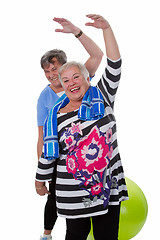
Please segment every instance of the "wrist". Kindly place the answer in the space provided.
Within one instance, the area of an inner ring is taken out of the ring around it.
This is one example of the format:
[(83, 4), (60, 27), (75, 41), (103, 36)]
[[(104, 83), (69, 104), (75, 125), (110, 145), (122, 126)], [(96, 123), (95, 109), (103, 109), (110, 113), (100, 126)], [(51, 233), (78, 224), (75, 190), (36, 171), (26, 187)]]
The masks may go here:
[(111, 27), (109, 23), (103, 28), (102, 29), (102, 30), (106, 30), (111, 29)]
[(36, 190), (41, 190), (44, 186), (44, 185), (41, 187), (36, 187), (35, 186)]
[(75, 28), (73, 31), (73, 33), (76, 37), (77, 34), (80, 34), (78, 33), (82, 30), (76, 27)]
[(78, 34), (75, 35), (76, 38), (82, 37), (80, 36), (83, 34), (82, 30), (79, 30)]

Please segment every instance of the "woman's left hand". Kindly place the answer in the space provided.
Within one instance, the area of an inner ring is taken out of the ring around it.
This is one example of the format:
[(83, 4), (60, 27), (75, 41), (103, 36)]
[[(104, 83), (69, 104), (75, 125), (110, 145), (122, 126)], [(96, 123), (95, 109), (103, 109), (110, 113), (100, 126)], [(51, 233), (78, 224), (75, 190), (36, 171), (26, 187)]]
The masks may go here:
[(56, 18), (56, 16), (53, 20), (58, 23), (64, 28), (60, 29), (55, 29), (56, 32), (69, 33), (74, 33), (72, 34), (77, 35), (80, 31), (80, 29), (73, 24), (71, 22), (64, 18)]

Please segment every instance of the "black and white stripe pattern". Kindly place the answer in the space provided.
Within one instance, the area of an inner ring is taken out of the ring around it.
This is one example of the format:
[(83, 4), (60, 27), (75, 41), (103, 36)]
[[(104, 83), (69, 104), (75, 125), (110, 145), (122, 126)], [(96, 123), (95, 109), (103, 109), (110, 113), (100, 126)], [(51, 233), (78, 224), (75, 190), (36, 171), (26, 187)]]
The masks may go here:
[(51, 181), (52, 179), (53, 172), (55, 164), (55, 161), (57, 160), (53, 160), (49, 161), (45, 159), (44, 159), (43, 155), (42, 155), (39, 160), (38, 165), (38, 166), (36, 174), (36, 180), (40, 182)]
[[(113, 112), (114, 101), (120, 78), (121, 70), (121, 59), (114, 62), (114, 61), (107, 59), (108, 64), (102, 77), (98, 83), (97, 86), (100, 90), (103, 96), (105, 103), (105, 114), (103, 118), (98, 120), (89, 121), (85, 121), (79, 120), (77, 115), (78, 111), (76, 111), (69, 113), (64, 113), (58, 114), (57, 118), (58, 128), (58, 135), (60, 147), (60, 158), (56, 160), (57, 162), (57, 170), (56, 191), (58, 215), (67, 218), (72, 218), (89, 217), (103, 214), (108, 211), (108, 205), (104, 206), (103, 198), (89, 198), (89, 193), (87, 193), (91, 191), (91, 185), (87, 185), (83, 190), (80, 186), (81, 181), (77, 178), (76, 180), (72, 174), (67, 171), (66, 162), (68, 151), (64, 142), (63, 134), (66, 129), (71, 127), (72, 124), (80, 124), (82, 132), (82, 139), (86, 137), (92, 130), (96, 125), (100, 132), (105, 134), (110, 128), (112, 131), (112, 144), (113, 150), (109, 165), (106, 169), (106, 176), (111, 176), (111, 181), (112, 185), (110, 190), (109, 205), (118, 205), (120, 202), (128, 199), (127, 189), (126, 187), (123, 169), (118, 149), (115, 118)], [(42, 158), (40, 161), (37, 172), (36, 179), (40, 181), (50, 180), (54, 167), (55, 161), (48, 161)], [(107, 182), (105, 184), (107, 187)]]
[(105, 100), (112, 108), (113, 109), (115, 97), (119, 83), (119, 82), (121, 75), (121, 60), (120, 58), (117, 62), (116, 60), (115, 62), (107, 58), (107, 67), (106, 67), (101, 79), (98, 83), (98, 86), (102, 93)]

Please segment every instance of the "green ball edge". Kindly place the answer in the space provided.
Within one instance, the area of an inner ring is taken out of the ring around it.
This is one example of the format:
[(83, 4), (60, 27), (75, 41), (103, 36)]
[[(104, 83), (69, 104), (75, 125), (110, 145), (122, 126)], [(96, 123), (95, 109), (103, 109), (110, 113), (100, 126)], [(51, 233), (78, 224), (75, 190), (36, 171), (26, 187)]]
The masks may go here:
[[(125, 177), (126, 184), (128, 190), (129, 200), (128, 200), (121, 202), (120, 220), (119, 229), (119, 235), (118, 239), (121, 240), (128, 240), (134, 237), (139, 233), (146, 221), (148, 213), (148, 206), (146, 198), (143, 192), (139, 186), (129, 178)], [(95, 240), (93, 234), (93, 226), (91, 221), (91, 229), (90, 233), (87, 238), (87, 240)], [(133, 207), (129, 207), (133, 205)], [(140, 209), (141, 211), (138, 210)]]

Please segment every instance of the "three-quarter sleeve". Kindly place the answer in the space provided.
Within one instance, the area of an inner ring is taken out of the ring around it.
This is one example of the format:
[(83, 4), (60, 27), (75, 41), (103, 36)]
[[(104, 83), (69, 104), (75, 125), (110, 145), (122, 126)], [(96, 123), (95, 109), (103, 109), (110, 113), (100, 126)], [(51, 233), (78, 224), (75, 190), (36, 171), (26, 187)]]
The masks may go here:
[(40, 182), (52, 181), (53, 171), (55, 166), (56, 160), (57, 159), (49, 160), (46, 159), (42, 157), (39, 159), (36, 175), (36, 180)]
[(115, 61), (111, 60), (112, 59), (107, 58), (107, 65), (103, 74), (100, 80), (97, 85), (103, 95), (105, 102), (111, 106), (113, 110), (115, 98), (119, 83), (121, 75), (121, 65), (122, 61), (123, 60), (119, 59)]

